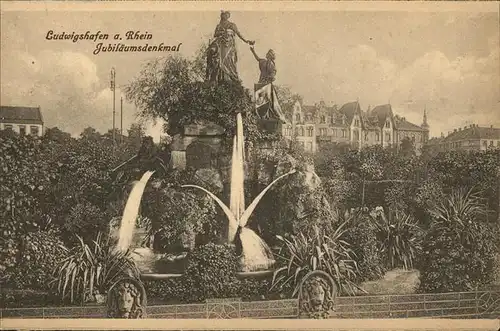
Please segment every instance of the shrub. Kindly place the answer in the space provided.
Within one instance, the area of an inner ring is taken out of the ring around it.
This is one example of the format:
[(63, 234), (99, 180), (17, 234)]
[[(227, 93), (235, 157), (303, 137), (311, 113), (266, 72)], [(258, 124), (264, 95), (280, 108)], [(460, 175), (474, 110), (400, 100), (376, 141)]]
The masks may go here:
[(376, 232), (380, 249), (384, 255), (385, 264), (390, 268), (403, 267), (406, 269), (411, 269), (421, 250), (421, 241), (423, 233), (416, 220), (410, 215), (403, 211), (397, 210), (390, 210), (386, 215), (382, 209), (377, 209), (371, 213), (372, 222), (376, 227)]
[(236, 295), (238, 291), (236, 275), (239, 266), (234, 247), (230, 245), (218, 245), (211, 243), (197, 247), (193, 252), (188, 255), (188, 260), (186, 270), (181, 279), (183, 289), (182, 293), (183, 301), (192, 302), (200, 302), (207, 298), (219, 298), (232, 297)]
[(471, 190), (457, 189), (445, 198), (438, 202), (430, 212), (433, 218), (433, 222), (424, 241), (424, 254), (420, 263), (421, 279), (420, 291), (435, 292), (458, 291), (465, 291), (474, 289), (479, 286), (487, 285), (494, 280), (494, 264), (499, 245), (497, 225), (486, 222), (487, 216), (487, 207), (479, 198), (480, 193), (475, 193)]
[(101, 210), (93, 204), (87, 201), (83, 201), (71, 208), (65, 222), (62, 226), (66, 233), (75, 234), (84, 237), (85, 240), (95, 238), (99, 232), (105, 231), (107, 228), (107, 221)]
[(357, 282), (369, 281), (381, 278), (385, 273), (386, 269), (382, 252), (379, 247), (379, 242), (376, 236), (377, 227), (371, 222), (368, 216), (359, 211), (345, 212), (343, 218), (347, 225), (347, 230), (342, 238), (347, 242), (350, 243), (358, 266), (358, 275)]
[(310, 272), (316, 270), (320, 270), (329, 274), (335, 281), (339, 287), (340, 291), (347, 294), (354, 294), (355, 289), (359, 288), (355, 285), (355, 279), (357, 275), (357, 265), (354, 259), (354, 253), (347, 243), (341, 239), (346, 230), (345, 227), (346, 223), (342, 223), (331, 235), (326, 235), (325, 231), (316, 226), (313, 232), (305, 234), (301, 232), (297, 236), (292, 235), (290, 239), (278, 237), (282, 242), (282, 246), (277, 255), (280, 267), (274, 272), (272, 284), (272, 288), (276, 287), (281, 291), (285, 291), (288, 289), (293, 289), (292, 296), (297, 294), (301, 280)]
[(130, 276), (139, 279), (139, 271), (133, 260), (129, 251), (125, 252), (117, 251), (110, 238), (104, 239), (100, 232), (96, 239), (89, 245), (83, 241), (82, 237), (77, 236), (79, 244), (67, 252), (69, 256), (60, 262), (57, 266), (55, 272), (56, 278), (54, 282), (58, 292), (63, 300), (68, 299), (72, 302), (79, 300), (83, 301), (87, 300), (96, 294), (105, 294), (112, 284), (118, 280), (121, 276)]
[(20, 290), (5, 288), (0, 289), (0, 308), (13, 308), (36, 307), (56, 306), (61, 304), (60, 298), (52, 293), (43, 291), (33, 290), (28, 289)]
[(66, 257), (64, 248), (60, 239), (53, 233), (49, 231), (40, 231), (26, 234), (21, 239), (18, 245), (11, 240), (8, 244), (8, 251), (15, 254), (17, 258), (11, 258), (11, 262), (5, 271), (5, 283), (12, 287), (19, 289), (48, 290), (53, 277), (52, 273), (55, 265)]

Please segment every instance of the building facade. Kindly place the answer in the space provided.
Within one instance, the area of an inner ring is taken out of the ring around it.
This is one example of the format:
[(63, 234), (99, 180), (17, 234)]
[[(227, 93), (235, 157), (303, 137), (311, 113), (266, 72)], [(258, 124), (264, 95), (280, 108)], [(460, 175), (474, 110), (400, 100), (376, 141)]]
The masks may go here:
[(0, 130), (12, 130), (21, 135), (27, 135), (42, 136), (44, 131), (44, 123), (40, 107), (28, 107), (6, 106), (0, 106)]
[(418, 153), (429, 138), (429, 130), (425, 110), (422, 127), (409, 122), (405, 118), (394, 114), (391, 105), (382, 105), (363, 111), (357, 101), (344, 104), (339, 110), (336, 106), (327, 106), (323, 101), (313, 106), (303, 105), (298, 101), (294, 104), (291, 112), (287, 112), (290, 116), (288, 124), (283, 125), (283, 135), (290, 139), (294, 138), (307, 152), (315, 153), (325, 146), (333, 144), (341, 150), (348, 149), (360, 149), (367, 146), (380, 145), (384, 147), (397, 146), (406, 138), (412, 141)]
[(443, 133), (440, 138), (434, 138), (429, 141), (429, 147), (432, 152), (453, 151), (485, 151), (491, 149), (500, 149), (500, 128), (494, 128), (493, 126), (487, 127), (481, 127), (476, 124), (472, 124), (465, 127), (456, 128), (445, 137)]

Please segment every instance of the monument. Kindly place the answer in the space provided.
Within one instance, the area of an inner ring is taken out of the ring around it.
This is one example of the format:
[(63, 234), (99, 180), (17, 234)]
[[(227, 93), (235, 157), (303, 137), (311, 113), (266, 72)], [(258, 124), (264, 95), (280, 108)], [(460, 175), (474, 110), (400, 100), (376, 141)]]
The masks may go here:
[(252, 45), (256, 42), (245, 39), (237, 28), (237, 25), (229, 20), (230, 16), (230, 12), (226, 11), (222, 11), (220, 15), (220, 21), (215, 30), (214, 34), (214, 38), (209, 44), (207, 51), (207, 63), (206, 80), (208, 81), (217, 83), (223, 81), (239, 81), (237, 66), (238, 57), (236, 47), (235, 35), (239, 37), (243, 42)]

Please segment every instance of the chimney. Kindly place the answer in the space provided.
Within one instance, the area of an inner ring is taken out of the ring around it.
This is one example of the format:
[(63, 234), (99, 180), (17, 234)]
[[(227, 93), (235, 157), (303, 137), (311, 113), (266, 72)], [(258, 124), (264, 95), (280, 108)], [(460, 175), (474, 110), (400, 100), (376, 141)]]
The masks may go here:
[(471, 123), (470, 128), (473, 128), (474, 126), (474, 124), (472, 124)]
[(453, 133), (454, 131), (454, 133), (457, 132), (457, 129), (454, 129)]
[(459, 133), (462, 129), (460, 126), (458, 129)]
[(441, 138), (444, 138), (444, 134), (445, 133), (441, 132)]
[(490, 125), (490, 128), (493, 128), (493, 125)]

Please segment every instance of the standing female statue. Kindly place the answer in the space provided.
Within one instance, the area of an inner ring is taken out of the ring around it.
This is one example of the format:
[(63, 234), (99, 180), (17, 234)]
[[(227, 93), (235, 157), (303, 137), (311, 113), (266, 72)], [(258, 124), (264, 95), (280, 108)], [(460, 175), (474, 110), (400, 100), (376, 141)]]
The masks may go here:
[(212, 82), (227, 81), (232, 80), (237, 81), (239, 80), (237, 70), (237, 54), (235, 42), (235, 34), (243, 41), (248, 44), (253, 45), (255, 41), (246, 40), (241, 34), (235, 24), (229, 21), (230, 15), (229, 11), (222, 11), (220, 21), (215, 30), (214, 39), (210, 44), (207, 51), (207, 68), (206, 79)]

